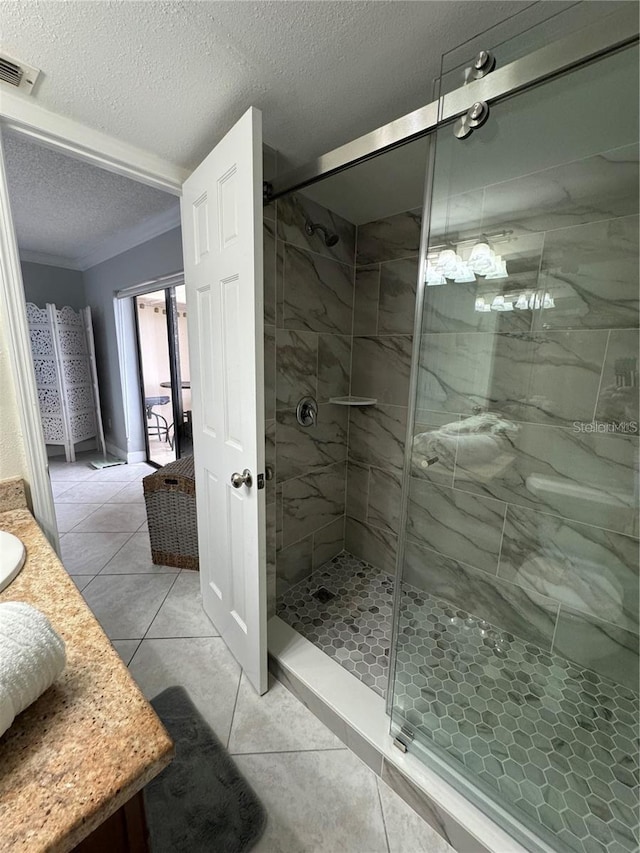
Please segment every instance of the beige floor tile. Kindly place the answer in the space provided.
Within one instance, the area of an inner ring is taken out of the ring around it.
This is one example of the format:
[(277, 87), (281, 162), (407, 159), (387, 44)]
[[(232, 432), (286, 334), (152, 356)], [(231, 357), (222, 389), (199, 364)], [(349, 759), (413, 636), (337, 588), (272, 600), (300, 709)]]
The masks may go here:
[(85, 463), (70, 463), (58, 462), (52, 463), (50, 459), (49, 464), (49, 471), (51, 482), (74, 481), (78, 482), (90, 479), (96, 471), (91, 468)]
[(166, 574), (153, 575), (141, 574), (142, 575), (97, 576), (83, 592), (85, 600), (110, 639), (138, 639), (143, 637), (156, 614), (175, 579), (176, 575)]
[(261, 754), (234, 756), (234, 761), (259, 796), (269, 816), (264, 835), (253, 849), (253, 853), (387, 853), (388, 849), (376, 785), (375, 775), (348, 750), (316, 751)]
[(110, 503), (144, 503), (144, 497), (142, 481), (137, 481), (129, 483), (104, 500)]
[(223, 744), (227, 743), (241, 672), (240, 668), (220, 638), (192, 638), (188, 639), (144, 639), (130, 664), (130, 672), (147, 698), (152, 698), (169, 686), (178, 685), (185, 687), (194, 703)]
[(52, 493), (55, 501), (67, 491), (74, 486), (74, 482), (69, 481), (65, 480), (56, 481), (52, 480), (51, 483)]
[[(184, 570), (177, 579), (149, 629), (146, 637), (151, 638), (192, 637), (202, 637), (219, 636), (219, 632), (205, 613), (202, 606), (202, 597), (200, 591), (200, 580), (199, 573)], [(137, 536), (146, 534), (134, 534)]]
[(378, 785), (389, 846), (389, 853), (455, 853), (455, 851), (439, 833), (428, 824), (387, 785), (382, 780), (378, 779)]
[(108, 575), (142, 573), (156, 574), (169, 573), (177, 574), (181, 571), (176, 568), (153, 564), (148, 532), (144, 531), (139, 531), (132, 534), (126, 543), (104, 567), (101, 574)]
[[(136, 531), (147, 517), (144, 506), (136, 504), (104, 504), (83, 521), (77, 525), (77, 532), (119, 532)], [(64, 507), (74, 505), (60, 505)]]
[(260, 698), (243, 673), (237, 701), (229, 744), (229, 753), (234, 754), (319, 749), (338, 749), (347, 747), (281, 684), (270, 676), (268, 692)]
[(123, 489), (123, 483), (92, 482), (92, 480), (70, 483), (60, 496), (55, 499), (56, 504), (67, 503), (97, 503), (102, 504), (115, 494)]
[(64, 535), (61, 540), (62, 561), (69, 574), (97, 574), (131, 536), (130, 532), (90, 533), (81, 533), (71, 532)]
[(97, 510), (101, 508), (101, 504), (97, 503), (77, 504), (79, 503), (67, 504), (56, 504), (56, 516), (58, 531), (62, 533), (68, 532), (72, 530), (80, 523), (87, 518)]

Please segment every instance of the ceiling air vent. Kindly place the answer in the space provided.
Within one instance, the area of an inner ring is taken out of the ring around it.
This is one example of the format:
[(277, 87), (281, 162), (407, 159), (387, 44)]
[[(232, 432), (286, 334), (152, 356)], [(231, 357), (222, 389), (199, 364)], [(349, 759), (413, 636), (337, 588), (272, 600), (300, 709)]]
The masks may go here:
[(28, 94), (30, 94), (35, 84), (39, 74), (39, 70), (7, 55), (0, 53), (0, 81), (16, 88)]

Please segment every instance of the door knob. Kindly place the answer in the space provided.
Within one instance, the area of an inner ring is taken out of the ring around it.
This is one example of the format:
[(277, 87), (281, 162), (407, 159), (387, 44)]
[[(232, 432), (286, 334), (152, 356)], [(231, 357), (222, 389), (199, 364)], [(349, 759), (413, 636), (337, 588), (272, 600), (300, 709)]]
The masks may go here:
[(230, 479), (233, 487), (237, 489), (244, 485), (246, 485), (249, 489), (252, 485), (252, 477), (251, 473), (248, 469), (244, 469), (242, 474), (236, 472), (232, 474)]

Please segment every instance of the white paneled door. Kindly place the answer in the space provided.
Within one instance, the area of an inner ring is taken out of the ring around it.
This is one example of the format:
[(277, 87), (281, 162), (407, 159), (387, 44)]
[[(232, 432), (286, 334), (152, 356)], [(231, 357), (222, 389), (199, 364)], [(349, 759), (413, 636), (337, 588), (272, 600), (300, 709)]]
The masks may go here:
[(261, 112), (251, 107), (183, 185), (182, 224), (189, 330), (200, 572), (205, 611), (260, 695), (267, 691), (266, 580), (264, 463), (262, 187), (262, 141)]

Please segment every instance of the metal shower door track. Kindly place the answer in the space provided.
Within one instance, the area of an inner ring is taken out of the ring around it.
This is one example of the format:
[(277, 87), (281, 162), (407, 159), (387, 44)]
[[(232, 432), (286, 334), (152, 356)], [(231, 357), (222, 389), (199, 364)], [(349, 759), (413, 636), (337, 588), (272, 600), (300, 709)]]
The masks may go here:
[(270, 181), (269, 201), (334, 174), (428, 133), (463, 114), (477, 101), (494, 103), (516, 92), (530, 87), (602, 55), (625, 46), (638, 40), (638, 13), (635, 3), (628, 3), (629, 7), (585, 27), (578, 32), (543, 47), (479, 79), (460, 87), (429, 104), (401, 117)]

